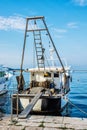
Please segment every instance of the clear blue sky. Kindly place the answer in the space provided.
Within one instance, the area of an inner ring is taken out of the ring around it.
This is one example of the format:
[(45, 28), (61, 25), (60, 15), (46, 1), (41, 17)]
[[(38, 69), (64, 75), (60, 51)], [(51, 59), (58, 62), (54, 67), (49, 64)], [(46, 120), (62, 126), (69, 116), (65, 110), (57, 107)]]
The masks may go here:
[[(60, 55), (62, 57), (66, 58), (67, 62), (71, 65), (87, 66), (87, 0), (0, 0), (0, 64), (4, 64), (5, 66), (14, 67), (20, 67), (22, 49), (24, 37), (25, 22), (25, 18), (27, 17), (36, 16), (45, 16), (46, 22), (47, 24), (53, 39)], [(29, 54), (28, 59), (31, 57)], [(27, 61), (25, 61), (26, 63), (27, 65)]]

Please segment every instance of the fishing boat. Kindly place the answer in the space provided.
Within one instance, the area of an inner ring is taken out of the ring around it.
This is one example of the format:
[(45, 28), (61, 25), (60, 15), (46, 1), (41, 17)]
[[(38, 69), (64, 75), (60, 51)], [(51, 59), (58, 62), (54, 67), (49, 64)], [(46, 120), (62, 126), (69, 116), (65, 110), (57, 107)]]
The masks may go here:
[[(70, 90), (70, 81), (71, 77), (70, 72), (70, 67), (63, 63), (62, 58), (60, 58), (58, 51), (54, 43), (47, 26), (45, 20), (46, 19), (42, 16), (38, 16), (40, 17), (30, 17), (26, 18), (26, 26), (24, 40), (23, 50), (21, 63), (20, 72), (20, 76), (17, 76), (18, 88), (18, 93), (13, 95), (12, 98), (12, 109), (15, 110), (16, 110), (17, 114), (20, 113), (18, 117), (21, 118), (26, 118), (29, 113), (32, 112), (38, 112), (53, 113), (57, 113), (61, 112), (66, 105), (67, 103), (64, 99), (65, 96), (68, 95), (68, 94)], [(26, 69), (25, 71), (30, 73), (29, 77), (30, 79), (29, 80), (30, 82), (26, 90), (25, 87), (25, 81), (23, 75), (23, 68), (25, 49), (27, 41), (28, 43), (30, 42), (30, 53), (31, 51), (31, 42), (33, 46), (33, 57), (31, 53), (30, 55), (30, 59), (33, 58), (33, 67), (31, 68)], [(34, 39), (32, 40), (30, 40), (30, 37)], [(28, 37), (28, 41), (27, 39)]]
[(12, 74), (7, 71), (1, 64), (0, 67), (0, 99), (1, 97), (1, 96), (5, 95), (8, 91), (7, 89), (10, 83), (10, 79), (12, 76)]

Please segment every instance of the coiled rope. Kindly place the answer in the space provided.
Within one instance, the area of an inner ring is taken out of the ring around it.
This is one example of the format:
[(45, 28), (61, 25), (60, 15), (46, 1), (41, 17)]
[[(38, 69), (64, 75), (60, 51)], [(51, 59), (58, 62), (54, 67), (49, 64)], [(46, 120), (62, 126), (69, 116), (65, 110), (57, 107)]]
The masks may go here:
[(87, 112), (84, 111), (71, 102), (66, 96), (65, 98), (62, 99), (64, 99), (73, 106), (78, 110), (86, 115), (87, 115)]

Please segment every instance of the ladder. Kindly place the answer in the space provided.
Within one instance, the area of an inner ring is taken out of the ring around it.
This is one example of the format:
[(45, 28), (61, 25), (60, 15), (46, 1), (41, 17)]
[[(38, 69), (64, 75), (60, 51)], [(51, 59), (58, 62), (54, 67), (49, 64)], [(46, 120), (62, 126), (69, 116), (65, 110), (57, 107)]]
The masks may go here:
[(41, 33), (38, 29), (38, 31), (33, 31), (34, 41), (36, 53), (37, 62), (38, 68), (45, 68), (44, 57), (44, 52), (45, 50), (42, 45)]

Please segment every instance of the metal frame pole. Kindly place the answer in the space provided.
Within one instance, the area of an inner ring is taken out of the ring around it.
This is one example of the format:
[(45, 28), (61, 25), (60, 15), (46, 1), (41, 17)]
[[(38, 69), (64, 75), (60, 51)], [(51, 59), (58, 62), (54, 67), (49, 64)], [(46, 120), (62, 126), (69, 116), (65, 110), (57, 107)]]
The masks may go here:
[(18, 116), (19, 106), (18, 101), (19, 97), (18, 99), (18, 92), (17, 94), (17, 118)]
[(11, 123), (13, 119), (13, 96), (12, 94), (11, 101)]

